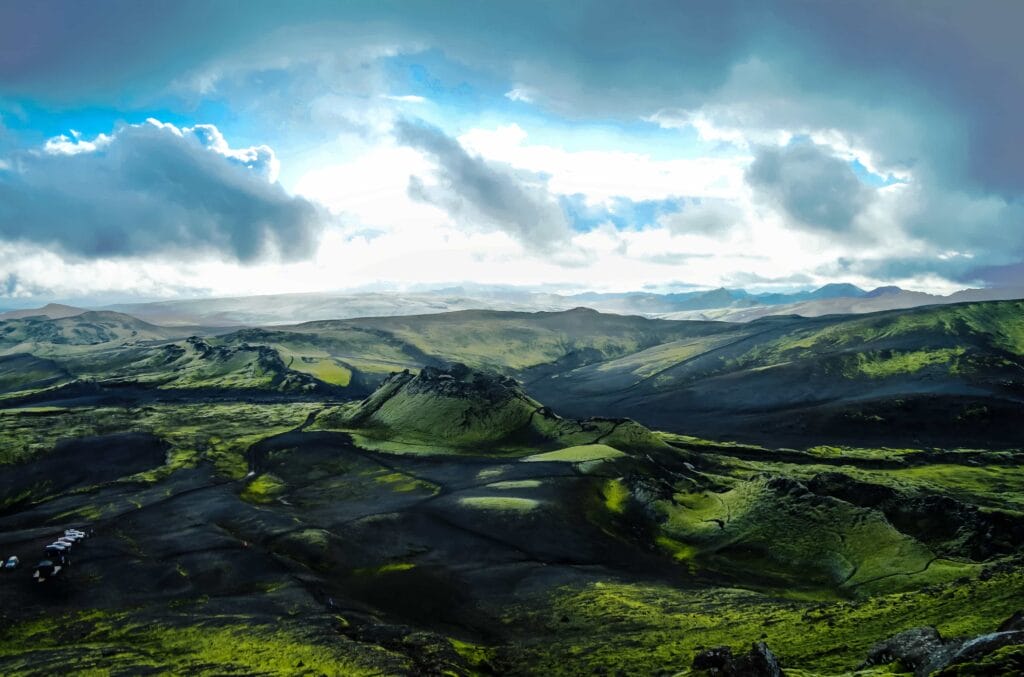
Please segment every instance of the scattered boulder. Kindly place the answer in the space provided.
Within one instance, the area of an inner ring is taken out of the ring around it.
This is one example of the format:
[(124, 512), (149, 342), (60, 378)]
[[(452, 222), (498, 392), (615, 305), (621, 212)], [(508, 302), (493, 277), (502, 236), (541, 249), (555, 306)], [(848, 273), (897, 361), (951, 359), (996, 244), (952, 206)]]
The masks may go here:
[(973, 659), (990, 653), (1007, 646), (1024, 644), (1024, 631), (1002, 631), (988, 634), (973, 638), (964, 643), (954, 656), (953, 662)]
[[(924, 677), (935, 674), (948, 675), (971, 674), (1018, 674), (1012, 666), (1003, 666), (1004, 659), (996, 654), (1007, 647), (1024, 646), (1024, 613), (1019, 611), (1000, 625), (998, 631), (969, 639), (960, 638), (944, 639), (934, 627), (922, 627), (909, 629), (875, 645), (860, 669), (897, 662), (903, 669), (911, 670), (916, 677)], [(1024, 651), (1008, 654), (1005, 660), (1014, 661), (1024, 660)], [(982, 672), (971, 671), (971, 667), (981, 663), (986, 666)], [(998, 670), (991, 673), (985, 670)]]
[(944, 640), (935, 627), (917, 627), (902, 632), (874, 645), (870, 651), (867, 659), (860, 667), (864, 668), (897, 662), (905, 669), (912, 671), (916, 677), (924, 677), (948, 664), (962, 643), (957, 640)]
[(777, 659), (764, 642), (753, 643), (750, 652), (740, 656), (734, 656), (730, 647), (724, 646), (706, 650), (698, 654), (694, 659), (692, 669), (695, 674), (719, 677), (783, 677), (784, 674)]
[(1024, 610), (1019, 610), (1008, 618), (998, 627), (997, 631), (1001, 632), (1012, 631), (1024, 631)]

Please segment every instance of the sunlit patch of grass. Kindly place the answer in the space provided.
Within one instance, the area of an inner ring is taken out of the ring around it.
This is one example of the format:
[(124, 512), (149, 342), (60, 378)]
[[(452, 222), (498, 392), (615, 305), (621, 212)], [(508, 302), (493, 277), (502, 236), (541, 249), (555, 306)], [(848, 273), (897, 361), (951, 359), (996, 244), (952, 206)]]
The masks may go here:
[(323, 382), (344, 387), (350, 384), (353, 372), (346, 366), (342, 364), (322, 351), (317, 351), (317, 354), (302, 353), (290, 350), (280, 345), (275, 345), (287, 367), (292, 370), (308, 374)]
[(620, 479), (609, 479), (604, 482), (602, 486), (602, 493), (607, 510), (615, 514), (620, 514), (624, 513), (630, 499), (631, 495), (627, 486)]
[(282, 480), (274, 475), (269, 473), (265, 473), (256, 477), (246, 485), (241, 494), (242, 499), (255, 503), (268, 503), (275, 499), (284, 491), (286, 486)]
[(540, 480), (529, 479), (527, 480), (501, 481), (488, 484), (486, 488), (495, 489), (510, 490), (528, 488), (537, 488), (543, 484)]
[(629, 583), (613, 580), (563, 587), (548, 598), (532, 598), (507, 610), (506, 628), (530, 627), (535, 634), (549, 638), (546, 642), (502, 646), (496, 651), (501, 665), (527, 665), (534, 674), (556, 674), (570, 661), (578, 675), (600, 670), (613, 675), (620, 670), (627, 674), (653, 674), (690, 665), (695, 654), (704, 648), (725, 645), (744, 651), (755, 641), (766, 641), (788, 672), (821, 675), (851, 674), (850, 670), (864, 660), (871, 645), (910, 627), (933, 625), (946, 637), (972, 636), (991, 631), (1004, 619), (1019, 608), (1024, 589), (1024, 573), (1013, 571), (995, 575), (989, 580), (954, 581), (931, 587), (927, 595), (917, 591), (874, 596), (860, 600), (810, 601), (727, 588), (693, 588), (651, 583)]
[(375, 482), (386, 485), (393, 491), (398, 492), (405, 492), (422, 491), (434, 493), (438, 490), (437, 486), (433, 484), (404, 473), (396, 472), (380, 471), (371, 475)]
[(756, 477), (725, 492), (678, 493), (669, 501), (658, 501), (655, 505), (664, 516), (660, 533), (674, 542), (698, 549), (694, 558), (705, 568), (733, 576), (743, 576), (749, 570), (778, 586), (815, 588), (828, 595), (841, 589), (861, 594), (869, 589), (896, 590), (978, 573), (978, 568), (971, 564), (938, 559), (928, 547), (893, 528), (881, 512), (859, 507), (836, 499), (815, 496), (794, 483), (776, 485), (764, 477)]
[(408, 571), (416, 568), (416, 564), (409, 562), (392, 562), (380, 566), (355, 569), (352, 574), (363, 576), (373, 576), (397, 573)]
[(64, 672), (79, 674), (134, 674), (156, 672), (171, 674), (310, 674), (366, 676), (408, 671), (407, 660), (378, 647), (356, 644), (336, 635), (328, 641), (322, 633), (296, 625), (222, 621), (194, 625), (189, 618), (170, 615), (166, 622), (135, 622), (128, 614), (93, 611), (65, 617), (49, 617), (13, 626), (0, 641), (0, 654), (10, 675)]
[(602, 444), (590, 444), (570, 447), (554, 451), (535, 454), (522, 459), (525, 462), (568, 462), (575, 463), (599, 460), (606, 460), (624, 456), (624, 453), (610, 446)]
[(532, 511), (540, 507), (540, 501), (533, 499), (517, 497), (497, 496), (476, 496), (459, 498), (458, 504), (462, 506), (475, 509), (506, 512), (523, 513)]
[(858, 353), (847, 371), (850, 375), (861, 374), (873, 378), (883, 378), (903, 374), (911, 374), (933, 365), (948, 365), (949, 370), (954, 370), (956, 366), (956, 359), (964, 355), (965, 347), (955, 347), (957, 348), (928, 350)]

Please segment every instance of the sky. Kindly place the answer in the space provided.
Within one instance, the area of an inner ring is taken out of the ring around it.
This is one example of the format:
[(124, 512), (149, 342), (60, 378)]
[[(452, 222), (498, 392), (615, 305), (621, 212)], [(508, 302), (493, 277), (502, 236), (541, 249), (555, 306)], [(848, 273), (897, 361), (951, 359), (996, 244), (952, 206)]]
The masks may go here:
[(666, 1), (478, 2), (47, 1), (0, 0), (0, 306), (30, 305), (57, 300), (102, 303), (149, 299), (371, 289), (409, 290), (456, 284), (509, 285), (554, 291), (683, 291), (724, 287), (786, 292), (840, 282), (945, 293), (968, 287), (1024, 285), (1024, 175), (1020, 123), (1024, 116), (1023, 4), (1014, 0), (695, 2)]

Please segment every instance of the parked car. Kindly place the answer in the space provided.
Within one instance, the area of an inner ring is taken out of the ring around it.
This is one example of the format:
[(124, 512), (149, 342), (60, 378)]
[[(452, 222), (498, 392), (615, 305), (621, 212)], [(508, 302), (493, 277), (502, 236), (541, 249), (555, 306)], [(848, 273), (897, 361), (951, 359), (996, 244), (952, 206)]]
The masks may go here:
[(34, 572), (33, 577), (38, 583), (42, 583), (57, 576), (61, 572), (63, 568), (60, 564), (56, 564), (50, 560), (41, 560), (38, 564)]
[(10, 556), (3, 564), (3, 569), (14, 569), (18, 567), (20, 561), (17, 556)]
[(51, 544), (45, 548), (45, 555), (48, 560), (54, 561), (61, 565), (67, 565), (69, 561), (70, 550), (63, 545), (59, 544)]

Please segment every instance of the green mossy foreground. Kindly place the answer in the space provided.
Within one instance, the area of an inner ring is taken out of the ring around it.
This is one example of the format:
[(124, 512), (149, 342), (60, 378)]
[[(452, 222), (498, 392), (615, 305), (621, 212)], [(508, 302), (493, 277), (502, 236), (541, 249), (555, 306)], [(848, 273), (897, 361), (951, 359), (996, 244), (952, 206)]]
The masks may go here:
[[(360, 645), (328, 631), (302, 623), (250, 623), (243, 619), (216, 619), (209, 623), (193, 624), (193, 617), (170, 614), (161, 623), (138, 623), (128, 614), (109, 613), (97, 610), (64, 617), (48, 618), (16, 627), (7, 635), (0, 656), (13, 656), (5, 664), (5, 673), (70, 674), (119, 672), (169, 674), (319, 674), (365, 676), (412, 670), (411, 661), (376, 647)], [(32, 651), (12, 652), (11, 646), (33, 647)]]
[[(778, 449), (655, 433), (628, 419), (567, 420), (528, 397), (516, 381), (457, 367), (397, 373), (361, 402), (150, 402), (129, 406), (50, 403), (3, 410), (0, 420), (0, 556), (20, 555), (23, 568), (0, 573), (0, 674), (393, 675), (685, 675), (701, 650), (725, 645), (739, 651), (765, 641), (790, 675), (849, 675), (859, 668), (875, 644), (904, 630), (933, 625), (946, 638), (989, 634), (1024, 606), (1024, 455), (1013, 449), (878, 448), (817, 444), (804, 449)], [(71, 525), (95, 532), (75, 548), (68, 574), (43, 587), (31, 582), (32, 565), (50, 539)], [(1019, 646), (1009, 646), (949, 668), (946, 674), (1012, 674), (1022, 655)], [(865, 668), (862, 675), (907, 674), (907, 665)]]

